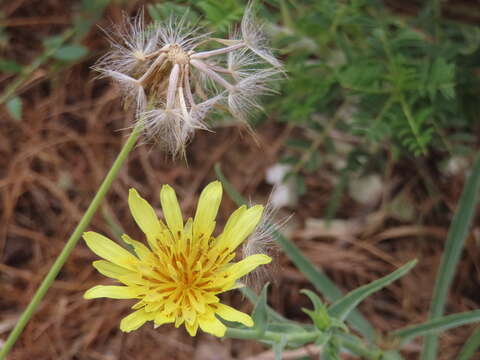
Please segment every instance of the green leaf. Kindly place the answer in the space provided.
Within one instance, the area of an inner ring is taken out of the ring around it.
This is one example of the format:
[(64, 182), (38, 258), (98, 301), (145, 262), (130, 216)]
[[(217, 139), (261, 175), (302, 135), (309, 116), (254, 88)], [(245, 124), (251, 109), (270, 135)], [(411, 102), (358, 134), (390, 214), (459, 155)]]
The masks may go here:
[(108, 4), (110, 0), (82, 0), (81, 3), (81, 10), (90, 14), (92, 14), (101, 15), (103, 11)]
[(300, 196), (301, 196), (305, 195), (306, 191), (307, 191), (305, 182), (305, 178), (300, 174), (295, 174), (293, 178), (294, 178), (294, 182), (296, 189), (296, 193)]
[(336, 333), (335, 336), (336, 340), (340, 342), (342, 348), (347, 349), (354, 354), (360, 356), (360, 359), (383, 359), (380, 354), (384, 353), (380, 350), (374, 350), (369, 347), (363, 341), (357, 337), (351, 334), (343, 333)]
[(282, 22), (284, 23), (287, 28), (293, 29), (295, 28), (295, 24), (294, 21), (293, 21), (290, 13), (291, 11), (288, 7), (285, 0), (280, 0), (280, 6)]
[(434, 333), (437, 334), (446, 330), (460, 326), (480, 321), (480, 310), (475, 310), (473, 311), (465, 312), (446, 316), (425, 322), (421, 324), (406, 327), (395, 331), (391, 334), (399, 339), (401, 343), (405, 343), (417, 337)]
[(87, 48), (81, 45), (75, 44), (70, 45), (66, 45), (62, 46), (55, 51), (53, 55), (53, 59), (54, 58), (61, 61), (70, 62), (76, 61), (80, 59), (85, 56), (88, 52)]
[[(333, 302), (340, 298), (342, 293), (338, 287), (331, 281), (329, 277), (311, 263), (294, 244), (280, 233), (276, 231), (271, 235), (280, 246), (284, 252), (294, 264), (323, 296), (327, 299)], [(368, 340), (373, 340), (375, 336), (375, 330), (371, 325), (358, 311), (354, 310), (350, 315), (348, 319), (352, 326), (362, 333)], [(215, 171), (219, 180), (221, 181), (225, 190), (237, 205), (247, 204), (245, 200), (236, 190), (225, 177), (222, 172), (218, 162), (215, 166)]]
[(96, 24), (102, 15), (105, 9), (109, 5), (110, 0), (81, 0), (81, 3), (78, 9), (74, 12), (73, 17), (73, 28), (75, 35), (75, 40), (80, 40), (86, 36), (94, 24)]
[(314, 311), (320, 311), (318, 310), (326, 309), (326, 307), (325, 305), (317, 295), (313, 292), (307, 289), (302, 289), (300, 292), (306, 295), (311, 301), (314, 307)]
[(281, 322), (268, 322), (268, 330), (270, 331), (282, 333), (288, 334), (287, 333), (297, 334), (300, 332), (305, 332), (307, 329), (299, 324), (289, 320), (285, 320)]
[(480, 328), (477, 328), (464, 344), (457, 358), (457, 360), (467, 360), (474, 359), (474, 355), (479, 353), (477, 351), (480, 347)]
[(234, 23), (238, 21), (242, 18), (243, 11), (242, 7), (239, 6), (239, 2), (235, 0), (204, 0), (195, 2), (195, 6), (201, 9), (202, 12), (208, 23), (214, 25), (215, 28), (221, 31), (226, 31)]
[(320, 156), (320, 152), (317, 150), (318, 151), (313, 151), (310, 155), (308, 160), (305, 164), (304, 167), (306, 172), (310, 173), (315, 171), (318, 170), (321, 164)]
[(357, 307), (359, 303), (369, 296), (403, 276), (411, 270), (416, 264), (418, 260), (413, 260), (388, 275), (356, 289), (352, 291), (337, 301), (329, 307), (328, 311), (331, 316), (342, 321), (349, 315), (351, 311)]
[(285, 141), (285, 145), (290, 148), (298, 150), (307, 150), (310, 148), (311, 144), (311, 142), (307, 140), (303, 139), (295, 138), (290, 138)]
[(389, 350), (381, 353), (378, 358), (379, 358), (382, 360), (403, 360), (404, 358), (400, 355), (398, 351), (393, 350)]
[(341, 360), (340, 353), (340, 345), (338, 339), (334, 336), (332, 336), (329, 342), (324, 345), (323, 350), (321, 354), (321, 358), (327, 360)]
[(65, 37), (61, 35), (56, 35), (54, 36), (53, 36), (43, 39), (43, 45), (46, 49), (47, 51), (50, 50), (58, 50), (58, 49), (62, 44), (65, 40)]
[[(456, 270), (470, 226), (476, 207), (480, 185), (480, 156), (478, 156), (475, 162), (471, 173), (465, 185), (460, 199), (458, 208), (454, 216), (448, 233), (444, 251), (436, 281), (430, 309), (430, 319), (432, 320), (442, 315), (443, 313), (450, 286), (454, 277)], [(438, 339), (436, 334), (426, 336), (423, 347), (422, 360), (435, 360), (437, 356)]]
[(17, 96), (14, 97), (7, 101), (6, 106), (7, 109), (9, 113), (14, 119), (18, 121), (21, 120), (22, 116), (22, 112), (23, 106), (21, 99)]
[(43, 44), (45, 48), (42, 54), (35, 57), (29, 65), (24, 66), (22, 73), (6, 86), (3, 92), (0, 96), (0, 105), (6, 102), (10, 99), (16, 94), (19, 87), (26, 82), (36, 69), (37, 69), (49, 59), (60, 45), (62, 43), (67, 39), (73, 35), (73, 30), (68, 28), (63, 34), (43, 40)]
[(264, 333), (266, 330), (268, 320), (267, 313), (267, 305), (266, 298), (267, 300), (268, 283), (266, 283), (262, 290), (252, 313), (252, 317), (254, 322), (254, 328), (258, 331), (259, 335)]
[(315, 293), (306, 289), (304, 289), (300, 292), (308, 296), (312, 303), (314, 307), (313, 311), (308, 309), (302, 308), (302, 311), (306, 313), (310, 317), (317, 328), (322, 331), (325, 331), (331, 327), (332, 322), (328, 313), (326, 306)]
[(8, 73), (9, 74), (13, 74), (20, 73), (22, 69), (22, 66), (16, 62), (12, 60), (4, 59), (0, 59), (0, 72)]
[(426, 89), (431, 99), (434, 99), (437, 91), (440, 91), (446, 99), (450, 99), (455, 97), (455, 64), (449, 64), (444, 58), (440, 57), (435, 59), (430, 69), (430, 75), (428, 81), (426, 85)]
[(189, 10), (191, 9), (187, 6), (177, 4), (173, 4), (170, 2), (161, 2), (163, 3), (152, 4), (148, 4), (147, 9), (149, 14), (152, 19), (157, 22), (163, 22), (167, 20), (171, 17), (178, 17), (180, 18), (184, 16), (186, 17), (187, 22), (194, 23), (198, 22), (198, 14)]
[(384, 66), (377, 60), (364, 59), (364, 60), (357, 59), (344, 68), (344, 70), (338, 73), (338, 80), (342, 87), (360, 92), (373, 93), (381, 93), (383, 90), (380, 81), (385, 72)]

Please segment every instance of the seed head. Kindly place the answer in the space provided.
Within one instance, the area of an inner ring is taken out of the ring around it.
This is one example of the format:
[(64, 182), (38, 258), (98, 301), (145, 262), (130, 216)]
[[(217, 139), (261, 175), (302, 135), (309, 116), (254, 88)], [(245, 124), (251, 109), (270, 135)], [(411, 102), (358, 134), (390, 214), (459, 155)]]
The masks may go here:
[(115, 28), (114, 33), (108, 35), (112, 50), (99, 60), (95, 68), (103, 76), (111, 78), (119, 85), (127, 106), (135, 105), (137, 121), (142, 123), (147, 138), (155, 138), (174, 155), (184, 151), (186, 143), (190, 140), (196, 129), (207, 129), (205, 120), (209, 112), (226, 107), (236, 119), (246, 122), (253, 111), (261, 108), (258, 97), (272, 92), (270, 85), (282, 72), (280, 63), (269, 50), (261, 26), (256, 24), (251, 3), (247, 7), (239, 30), (233, 32), (229, 39), (214, 38), (207, 34), (202, 34), (201, 29), (188, 23), (185, 16), (181, 18), (172, 17), (165, 22), (145, 25), (143, 10), (133, 19), (126, 18), (124, 29)]
[[(243, 244), (242, 249), (242, 257), (247, 257), (256, 254), (263, 254), (274, 258), (279, 249), (277, 243), (274, 239), (276, 235), (287, 223), (290, 220), (291, 216), (279, 218), (277, 212), (272, 202), (273, 190), (262, 213), (262, 216), (256, 228)], [(268, 269), (264, 267), (260, 267), (251, 272), (242, 280), (247, 286), (256, 290), (260, 290), (262, 285), (266, 280), (273, 281), (276, 279), (272, 276), (275, 272), (275, 266)]]

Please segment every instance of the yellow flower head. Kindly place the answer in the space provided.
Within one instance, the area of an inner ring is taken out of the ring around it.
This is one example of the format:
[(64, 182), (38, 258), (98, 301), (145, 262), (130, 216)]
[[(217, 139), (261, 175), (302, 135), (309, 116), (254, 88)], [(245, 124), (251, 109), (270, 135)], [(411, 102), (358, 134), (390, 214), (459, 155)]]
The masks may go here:
[(133, 248), (135, 255), (131, 253), (107, 238), (95, 232), (86, 232), (83, 236), (89, 248), (96, 254), (106, 260), (93, 261), (93, 266), (103, 275), (117, 280), (124, 285), (118, 286), (98, 285), (86, 291), (84, 297), (88, 299), (105, 297), (119, 299), (138, 299), (137, 303), (132, 307), (135, 311), (121, 320), (120, 329), (126, 332), (136, 330), (146, 322), (153, 321), (156, 327), (166, 323), (174, 323), (177, 328), (184, 323), (189, 334), (194, 337), (199, 327), (204, 331), (220, 337), (225, 334), (226, 328), (216, 315), (226, 320), (239, 322), (247, 326), (253, 326), (253, 321), (250, 316), (220, 302), (218, 294), (236, 288), (236, 281), (259, 266), (270, 262), (271, 258), (262, 254), (251, 255), (238, 262), (233, 262), (236, 248), (252, 233), (262, 217), (263, 207), (258, 204), (249, 208), (241, 206), (230, 216), (222, 233), (214, 238), (215, 220), (222, 198), (222, 187), (220, 182), (216, 181), (211, 183), (202, 191), (194, 219), (189, 218), (184, 225), (180, 208), (174, 190), (165, 184), (160, 191), (160, 199), (165, 219), (166, 225), (157, 217), (152, 207), (134, 189), (130, 189), (128, 203), (132, 214), (137, 224), (145, 234), (149, 247), (123, 234), (123, 240)]

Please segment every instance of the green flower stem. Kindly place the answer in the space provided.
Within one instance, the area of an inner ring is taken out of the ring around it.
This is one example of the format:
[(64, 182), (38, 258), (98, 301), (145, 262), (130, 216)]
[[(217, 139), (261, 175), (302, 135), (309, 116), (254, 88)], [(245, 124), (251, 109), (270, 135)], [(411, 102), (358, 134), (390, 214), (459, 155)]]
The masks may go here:
[(0, 351), (0, 360), (4, 360), (34, 313), (44, 296), (50, 287), (79, 240), (103, 200), (113, 181), (117, 177), (118, 173), (134, 146), (142, 130), (142, 123), (138, 122), (118, 155), (96, 194), (82, 218), (52, 266), (27, 307), (20, 317), (15, 327), (10, 334)]

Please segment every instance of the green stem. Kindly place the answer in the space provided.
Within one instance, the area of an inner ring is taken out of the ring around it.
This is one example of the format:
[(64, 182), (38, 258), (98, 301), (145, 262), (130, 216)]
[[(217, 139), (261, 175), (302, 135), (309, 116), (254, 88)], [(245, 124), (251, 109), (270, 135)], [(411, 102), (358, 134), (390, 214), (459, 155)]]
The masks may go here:
[(135, 127), (118, 155), (96, 194), (82, 218), (52, 266), (27, 307), (20, 317), (15, 327), (10, 334), (0, 351), (0, 360), (5, 359), (7, 355), (21, 334), (24, 328), (31, 318), (46, 293), (52, 284), (64, 264), (75, 247), (82, 234), (90, 222), (105, 196), (111, 185), (135, 144), (142, 130), (142, 124), (140, 121)]
[(426, 153), (425, 145), (422, 142), (417, 125), (414, 118), (413, 117), (410, 107), (407, 102), (402, 92), (399, 92), (399, 100), (403, 111), (405, 116), (407, 119), (413, 134), (418, 144), (422, 150), (423, 154), (427, 154)]

